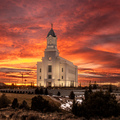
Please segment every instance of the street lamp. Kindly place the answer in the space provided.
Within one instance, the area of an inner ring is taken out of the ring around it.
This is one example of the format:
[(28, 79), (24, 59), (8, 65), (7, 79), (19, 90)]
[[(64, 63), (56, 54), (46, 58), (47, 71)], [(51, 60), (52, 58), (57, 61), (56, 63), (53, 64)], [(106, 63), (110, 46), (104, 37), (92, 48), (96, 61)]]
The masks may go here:
[(23, 85), (23, 72), (20, 72), (22, 76), (22, 87)]
[(25, 85), (26, 87), (26, 82), (27, 80), (25, 78)]

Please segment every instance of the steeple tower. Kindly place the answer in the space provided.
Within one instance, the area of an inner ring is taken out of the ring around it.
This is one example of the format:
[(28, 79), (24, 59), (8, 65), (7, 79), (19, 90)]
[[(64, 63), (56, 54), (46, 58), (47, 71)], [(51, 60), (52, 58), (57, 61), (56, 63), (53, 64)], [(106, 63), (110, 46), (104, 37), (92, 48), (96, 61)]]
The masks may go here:
[(57, 49), (57, 38), (55, 33), (53, 29), (53, 24), (51, 22), (51, 30), (48, 32), (47, 37), (47, 48)]
[(51, 22), (51, 29), (48, 34), (47, 37), (50, 35), (54, 37), (56, 37), (55, 33), (53, 29), (53, 24)]

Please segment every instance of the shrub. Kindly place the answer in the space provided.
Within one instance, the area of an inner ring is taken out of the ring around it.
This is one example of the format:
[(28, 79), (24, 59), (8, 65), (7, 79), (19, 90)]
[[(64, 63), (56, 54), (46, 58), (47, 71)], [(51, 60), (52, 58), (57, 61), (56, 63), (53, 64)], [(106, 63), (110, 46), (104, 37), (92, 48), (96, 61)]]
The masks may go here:
[(39, 110), (43, 112), (45, 107), (48, 106), (48, 101), (44, 100), (42, 96), (40, 96), (32, 98), (32, 100), (31, 109), (35, 110)]
[(58, 90), (57, 96), (60, 96), (61, 94)]
[(110, 83), (108, 90), (108, 92), (111, 92), (109, 93), (113, 92), (112, 85)]
[(17, 98), (14, 98), (13, 102), (12, 103), (12, 108), (15, 108), (13, 109), (18, 108), (19, 104)]
[(5, 94), (2, 94), (0, 98), (0, 108), (4, 108), (8, 106), (10, 103), (10, 101)]
[(93, 89), (97, 89), (97, 87), (96, 80), (93, 85)]
[(84, 117), (88, 119), (91, 117), (97, 117), (101, 118), (106, 117), (116, 116), (120, 115), (120, 107), (117, 102), (116, 99), (117, 98), (113, 95), (112, 95), (108, 92), (104, 93), (103, 91), (97, 91), (97, 92), (90, 94), (89, 95), (87, 99), (83, 100), (82, 104), (79, 104), (74, 102), (73, 105), (72, 111), (73, 113), (74, 114), (80, 117)]
[(48, 91), (46, 87), (45, 91), (45, 95), (48, 95)]
[(75, 97), (75, 95), (73, 91), (71, 91), (69, 97), (70, 99), (74, 99)]
[(43, 94), (43, 89), (42, 87), (39, 91), (39, 94)]
[(90, 83), (88, 91), (90, 93), (92, 93), (92, 87)]
[(35, 94), (39, 94), (39, 89), (37, 87), (35, 90)]
[(89, 93), (87, 89), (86, 88), (84, 95), (85, 96), (85, 100), (87, 100), (89, 96)]
[(23, 101), (19, 108), (22, 109), (23, 108), (28, 110), (29, 108), (29, 106), (28, 106), (26, 101), (24, 99)]
[(41, 96), (37, 96), (36, 98), (36, 96), (32, 98), (32, 100), (31, 109), (43, 112), (49, 112), (58, 111), (58, 108), (55, 106), (50, 105), (49, 103), (50, 102), (46, 100)]

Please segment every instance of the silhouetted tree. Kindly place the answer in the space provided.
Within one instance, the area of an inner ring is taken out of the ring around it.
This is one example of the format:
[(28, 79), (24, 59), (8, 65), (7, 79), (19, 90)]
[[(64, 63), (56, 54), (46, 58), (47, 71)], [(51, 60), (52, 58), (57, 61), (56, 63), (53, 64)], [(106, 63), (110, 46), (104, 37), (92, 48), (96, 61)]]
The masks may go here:
[(43, 94), (43, 88), (40, 88), (39, 93), (39, 94)]
[(76, 114), (76, 111), (78, 107), (77, 108), (77, 104), (74, 98), (73, 103), (72, 110), (73, 114)]
[(15, 97), (12, 103), (12, 108), (15, 108), (13, 109), (18, 108), (19, 105), (17, 97), (16, 99)]
[(48, 91), (46, 87), (45, 91), (45, 95), (48, 95)]
[(74, 99), (75, 97), (75, 95), (73, 91), (71, 91), (69, 97), (70, 99)]
[(90, 93), (92, 93), (92, 87), (90, 83), (88, 91)]
[(97, 89), (97, 87), (96, 80), (93, 85), (93, 89)]
[(76, 115), (81, 117), (82, 116), (88, 119), (91, 117), (97, 117), (101, 118), (105, 117), (104, 118), (113, 116), (117, 116), (120, 115), (120, 107), (116, 100), (116, 98), (113, 94), (112, 96), (109, 92), (104, 93), (103, 91), (96, 91), (98, 92), (91, 93), (88, 97), (88, 99), (83, 100), (82, 104), (74, 103), (76, 105), (73, 105), (73, 113)]
[(35, 110), (39, 110), (43, 112), (44, 109), (47, 105), (48, 107), (48, 101), (45, 100), (45, 98), (44, 100), (42, 96), (38, 96), (37, 98), (36, 96), (33, 98), (32, 99), (31, 109)]
[(46, 100), (41, 96), (36, 96), (38, 97), (34, 96), (36, 97), (32, 98), (32, 102), (31, 107), (32, 110), (38, 110), (36, 111), (46, 112), (51, 111), (49, 112), (58, 111), (58, 108), (56, 106), (52, 106), (52, 105), (48, 103), (50, 102)]
[(60, 96), (62, 94), (58, 91), (57, 95)]
[(39, 94), (39, 88), (36, 88), (35, 90), (35, 94)]
[(85, 100), (87, 100), (89, 96), (89, 93), (87, 89), (85, 91), (84, 97), (85, 95)]
[(4, 108), (8, 106), (10, 103), (10, 101), (5, 94), (2, 94), (0, 97), (0, 108)]
[(113, 92), (112, 85), (110, 83), (108, 90), (108, 92), (111, 92), (109, 93)]
[(22, 109), (23, 108), (28, 110), (29, 108), (29, 106), (28, 106), (26, 101), (24, 99), (23, 101), (19, 108)]

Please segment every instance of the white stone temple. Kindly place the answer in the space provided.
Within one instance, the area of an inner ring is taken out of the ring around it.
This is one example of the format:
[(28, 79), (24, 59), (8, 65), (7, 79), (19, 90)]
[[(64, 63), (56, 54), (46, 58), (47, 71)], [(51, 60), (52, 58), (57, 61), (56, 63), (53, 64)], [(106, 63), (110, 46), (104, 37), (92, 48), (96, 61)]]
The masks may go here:
[(47, 37), (47, 46), (44, 52), (44, 57), (42, 57), (42, 62), (37, 62), (37, 86), (52, 87), (77, 87), (78, 85), (78, 70), (77, 66), (76, 66), (71, 62), (59, 56), (59, 52), (57, 48), (57, 38), (55, 34), (53, 29), (53, 25), (51, 23), (51, 29), (48, 34)]

